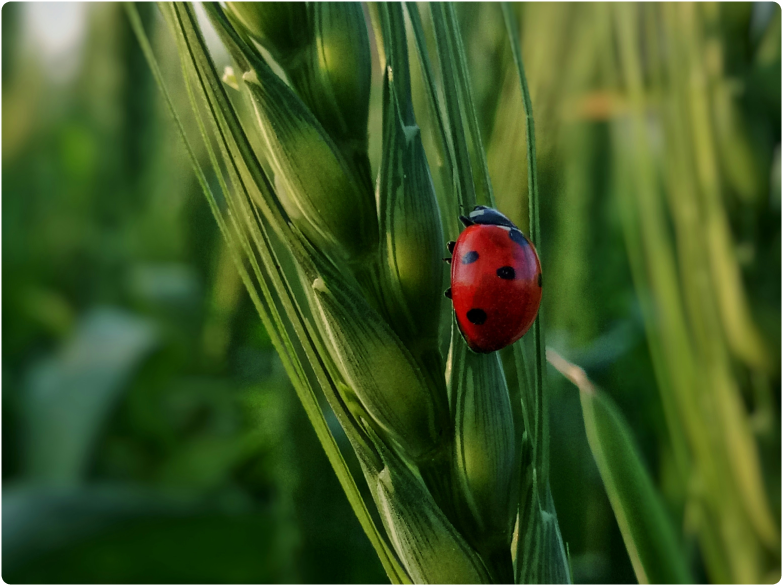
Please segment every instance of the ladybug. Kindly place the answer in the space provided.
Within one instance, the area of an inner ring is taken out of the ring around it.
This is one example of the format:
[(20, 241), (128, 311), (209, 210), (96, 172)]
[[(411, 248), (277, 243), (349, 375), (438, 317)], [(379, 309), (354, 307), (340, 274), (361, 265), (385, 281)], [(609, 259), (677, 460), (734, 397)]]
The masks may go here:
[(528, 330), (536, 318), (542, 295), (542, 275), (539, 258), (533, 245), (515, 224), (497, 210), (477, 205), (468, 217), (459, 216), (466, 228), (455, 242), (448, 242), (448, 249), (453, 256), (444, 260), (451, 263), (451, 286), (444, 294), (452, 300), (460, 330), (470, 349), (481, 354), (499, 350), (519, 340)]

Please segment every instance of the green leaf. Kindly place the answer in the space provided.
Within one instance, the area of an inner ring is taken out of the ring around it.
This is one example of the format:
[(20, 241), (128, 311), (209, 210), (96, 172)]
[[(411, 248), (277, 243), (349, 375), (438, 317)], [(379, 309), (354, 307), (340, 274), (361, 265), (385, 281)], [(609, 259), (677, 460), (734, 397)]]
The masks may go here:
[(69, 485), (79, 483), (86, 472), (94, 442), (111, 409), (125, 388), (135, 369), (157, 342), (158, 334), (151, 322), (131, 314), (110, 309), (92, 311), (81, 321), (61, 352), (57, 355), (37, 363), (30, 372), (26, 396), (27, 442), (26, 451), (28, 473), (40, 481), (57, 485)]
[(672, 523), (642, 459), (627, 422), (611, 398), (593, 385), (581, 368), (568, 362), (550, 348), (547, 353), (550, 363), (579, 388), (584, 421), (589, 444), (600, 473), (639, 583), (693, 583), (693, 578), (690, 574)]

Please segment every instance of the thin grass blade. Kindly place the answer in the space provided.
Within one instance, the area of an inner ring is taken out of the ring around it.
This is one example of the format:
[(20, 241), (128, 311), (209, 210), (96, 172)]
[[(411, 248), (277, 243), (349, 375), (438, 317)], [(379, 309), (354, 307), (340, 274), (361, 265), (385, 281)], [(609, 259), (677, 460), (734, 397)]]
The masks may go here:
[(457, 49), (454, 45), (446, 14), (446, 7), (444, 3), (431, 3), (430, 8), (443, 82), (443, 94), (446, 107), (447, 123), (450, 132), (449, 137), (455, 157), (452, 169), (455, 190), (462, 214), (468, 214), (476, 204), (476, 193), (463, 114), (465, 107), (459, 87), (458, 76)]
[[(405, 7), (411, 24), (422, 73), (427, 91), (428, 102), (430, 106), (430, 112), (434, 116), (439, 140), (435, 141), (439, 148), (439, 159), (447, 164), (441, 168), (441, 172), (445, 172), (453, 181), (456, 158), (447, 123), (447, 119), (442, 102), (438, 94), (436, 81), (432, 63), (430, 59), (420, 15), (416, 2), (406, 2)], [(457, 199), (453, 197), (443, 197), (442, 221), (449, 239), (456, 239), (460, 229), (458, 221), (459, 212)]]
[(579, 388), (584, 421), (589, 444), (600, 473), (639, 583), (693, 583), (693, 578), (690, 574), (673, 526), (664, 505), (644, 464), (628, 424), (610, 397), (594, 386), (581, 368), (567, 361), (550, 348), (547, 353), (550, 362), (556, 369)]
[[(532, 427), (532, 460), (530, 468), (524, 476), (521, 491), (523, 502), (520, 506), (518, 549), (516, 561), (517, 579), (570, 582), (569, 567), (549, 487), (549, 453), (548, 404), (545, 389), (545, 374), (544, 339), (541, 312), (531, 328), (533, 351), (533, 368), (529, 369), (525, 363), (523, 341), (518, 342), (519, 349), (515, 351), (515, 363), (518, 374), (532, 371), (533, 392), (520, 393), (528, 398), (526, 409), (528, 422)], [(531, 100), (522, 60), (517, 24), (510, 6), (503, 2), (502, 9), (520, 84), (525, 114), (525, 129), (527, 148), (529, 225), (530, 239), (541, 255), (541, 244), (539, 214), (539, 200), (534, 123)]]
[(468, 137), (470, 141), (470, 151), (473, 156), (474, 167), (478, 169), (480, 177), (479, 185), (480, 185), (478, 201), (484, 205), (495, 207), (494, 197), (489, 174), (487, 161), (479, 126), (467, 63), (467, 58), (464, 47), (458, 21), (453, 3), (449, 2), (444, 4), (447, 27), (447, 32), (450, 37), (451, 45), (455, 50), (454, 54), (457, 78), (457, 86), (464, 109), (464, 115), (467, 120)]
[[(534, 120), (532, 110), (532, 104), (523, 65), (516, 22), (510, 7), (507, 3), (502, 3), (502, 8), (521, 87), (525, 116), (525, 128), (527, 144), (528, 190), (529, 218), (529, 236), (540, 256), (542, 252), (539, 217), (539, 200), (535, 140)], [(548, 479), (548, 407), (544, 390), (545, 364), (543, 331), (540, 312), (531, 329), (533, 341), (534, 363), (532, 371), (535, 389), (536, 405), (531, 422), (537, 428), (537, 453), (542, 455), (540, 461), (535, 461), (536, 465), (541, 467), (540, 474), (542, 481)]]

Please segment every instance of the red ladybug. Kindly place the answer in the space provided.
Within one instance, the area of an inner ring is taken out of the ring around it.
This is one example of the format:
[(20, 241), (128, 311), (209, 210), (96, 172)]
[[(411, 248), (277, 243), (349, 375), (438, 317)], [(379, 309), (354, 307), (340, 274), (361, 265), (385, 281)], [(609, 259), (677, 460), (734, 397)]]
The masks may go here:
[(519, 340), (533, 324), (539, 308), (542, 294), (542, 276), (539, 258), (533, 245), (511, 221), (497, 210), (477, 205), (468, 218), (459, 216), (466, 228), (455, 242), (448, 242), (448, 249), (454, 256), (446, 261), (451, 262), (451, 287), (444, 293), (452, 300), (459, 327), (469, 347), (475, 352), (487, 353), (499, 350)]

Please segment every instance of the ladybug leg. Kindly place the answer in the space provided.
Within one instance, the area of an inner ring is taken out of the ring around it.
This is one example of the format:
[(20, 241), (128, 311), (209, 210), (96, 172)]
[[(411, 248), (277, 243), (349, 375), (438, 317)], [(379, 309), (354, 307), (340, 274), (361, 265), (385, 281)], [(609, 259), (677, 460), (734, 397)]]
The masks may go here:
[(444, 293), (445, 297), (451, 299), (452, 297), (452, 292), (451, 288), (448, 288)]
[(453, 254), (453, 253), (456, 243), (455, 241), (449, 241), (447, 244), (448, 251)]
[(447, 258), (443, 258), (443, 262), (444, 261), (450, 264), (452, 261), (452, 257), (445, 257)]
[(468, 227), (474, 224), (474, 222), (468, 218), (464, 216), (460, 215), (459, 218), (461, 222), (466, 226), (464, 227)]

